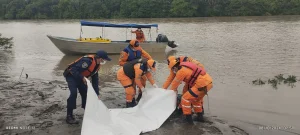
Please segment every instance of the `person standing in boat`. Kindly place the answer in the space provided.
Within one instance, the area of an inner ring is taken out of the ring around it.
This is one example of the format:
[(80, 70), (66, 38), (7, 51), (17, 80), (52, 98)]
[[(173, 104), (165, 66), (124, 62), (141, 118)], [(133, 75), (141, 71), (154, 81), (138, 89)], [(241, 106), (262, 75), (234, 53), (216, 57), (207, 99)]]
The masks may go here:
[(135, 33), (136, 35), (136, 41), (137, 39), (140, 43), (145, 41), (145, 36), (142, 30), (141, 29), (141, 28), (136, 29), (138, 30), (132, 31), (131, 29), (131, 33)]
[[(150, 60), (153, 58), (144, 50), (143, 50), (139, 44), (139, 41), (138, 41), (134, 39), (132, 40), (131, 40), (128, 46), (121, 52), (119, 60), (119, 65), (122, 66), (126, 63), (134, 60), (142, 58), (142, 57), (147, 59)], [(147, 76), (142, 76), (142, 77), (141, 81), (143, 86), (145, 87), (147, 78), (145, 77)], [(136, 101), (138, 102), (142, 96), (142, 92), (140, 88), (139, 89), (139, 93)], [(134, 85), (135, 87), (135, 84)]]
[(82, 99), (82, 108), (85, 109), (87, 93), (87, 85), (86, 78), (91, 77), (92, 79), (92, 85), (99, 99), (100, 99), (98, 81), (99, 81), (98, 72), (101, 66), (102, 65), (106, 63), (106, 61), (110, 61), (112, 60), (108, 57), (107, 52), (100, 50), (98, 51), (97, 51), (95, 55), (87, 55), (80, 58), (70, 64), (69, 65), (65, 70), (63, 74), (68, 84), (68, 87), (70, 91), (70, 95), (67, 101), (67, 115), (66, 122), (69, 124), (78, 124), (79, 122), (74, 118), (73, 113), (73, 109), (77, 109), (76, 108), (77, 88), (78, 89)]

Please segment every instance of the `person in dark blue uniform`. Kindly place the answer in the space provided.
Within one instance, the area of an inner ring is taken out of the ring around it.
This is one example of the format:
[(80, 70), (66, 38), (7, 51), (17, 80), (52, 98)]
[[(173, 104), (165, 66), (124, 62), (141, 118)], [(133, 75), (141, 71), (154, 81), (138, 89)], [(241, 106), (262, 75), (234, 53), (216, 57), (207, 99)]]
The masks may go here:
[(98, 72), (101, 66), (102, 65), (106, 63), (106, 61), (111, 61), (111, 59), (107, 56), (107, 52), (100, 50), (96, 52), (96, 55), (87, 55), (82, 57), (78, 59), (74, 62), (70, 64), (63, 74), (66, 79), (70, 91), (70, 95), (67, 101), (67, 115), (66, 122), (69, 124), (78, 124), (79, 122), (75, 120), (75, 118), (73, 115), (73, 109), (77, 109), (76, 108), (77, 88), (78, 89), (82, 99), (82, 108), (85, 109), (87, 93), (87, 85), (86, 78), (91, 77), (92, 79), (92, 85), (99, 99), (100, 99), (98, 83), (99, 79), (98, 76)]

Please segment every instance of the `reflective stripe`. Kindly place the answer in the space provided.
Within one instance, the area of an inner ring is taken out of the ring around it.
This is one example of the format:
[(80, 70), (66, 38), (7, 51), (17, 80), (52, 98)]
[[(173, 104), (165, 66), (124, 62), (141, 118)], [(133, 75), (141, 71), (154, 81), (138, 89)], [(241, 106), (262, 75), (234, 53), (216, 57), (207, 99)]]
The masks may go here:
[(201, 108), (203, 106), (194, 106), (193, 104), (193, 107), (197, 107)]
[(181, 99), (184, 100), (186, 102), (191, 102), (183, 98)]
[(174, 80), (177, 82), (182, 82), (180, 80), (176, 79)]
[(128, 102), (132, 102), (132, 100), (125, 100)]
[(152, 78), (145, 78), (148, 79), (150, 81), (151, 80), (155, 80)]
[(188, 106), (182, 105), (182, 107), (189, 108), (191, 108), (191, 106)]
[(122, 87), (127, 88), (133, 86), (133, 84), (129, 84), (131, 85), (124, 86)]
[(188, 89), (188, 91), (192, 96), (197, 97), (199, 96), (197, 95), (190, 89)]

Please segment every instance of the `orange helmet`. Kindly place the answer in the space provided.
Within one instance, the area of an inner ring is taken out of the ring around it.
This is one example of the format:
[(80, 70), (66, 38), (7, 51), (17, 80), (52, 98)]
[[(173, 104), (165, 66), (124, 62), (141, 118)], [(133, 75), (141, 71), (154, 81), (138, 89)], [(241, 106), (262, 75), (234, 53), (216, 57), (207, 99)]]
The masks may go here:
[(176, 57), (174, 56), (169, 56), (167, 60), (168, 62), (168, 66), (169, 64), (169, 62), (173, 60), (176, 60)]
[(152, 59), (151, 59), (147, 61), (148, 66), (148, 68), (149, 66), (152, 71), (156, 71), (156, 62)]
[(179, 62), (177, 58), (174, 56), (169, 56), (167, 60), (168, 64), (168, 67), (171, 69), (175, 64), (176, 66), (177, 62)]
[(172, 60), (169, 61), (168, 59), (168, 66), (171, 70), (175, 65), (179, 64), (179, 61), (176, 59)]

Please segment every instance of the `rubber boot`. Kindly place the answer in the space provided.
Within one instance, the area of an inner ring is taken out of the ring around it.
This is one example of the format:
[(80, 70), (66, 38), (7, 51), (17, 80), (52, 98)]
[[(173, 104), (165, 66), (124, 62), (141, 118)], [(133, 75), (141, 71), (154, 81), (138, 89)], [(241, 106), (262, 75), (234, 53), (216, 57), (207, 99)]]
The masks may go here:
[(142, 93), (139, 93), (137, 99), (136, 98), (137, 103), (137, 105), (140, 100), (142, 96)]
[(194, 123), (192, 117), (192, 115), (186, 115), (186, 122), (189, 124), (193, 125)]
[(183, 113), (182, 108), (176, 108), (172, 114), (172, 116), (177, 117), (183, 116), (182, 115)]
[(69, 124), (79, 124), (79, 122), (75, 119), (73, 115), (68, 115), (66, 119), (66, 122)]
[(134, 97), (131, 103), (131, 107), (137, 106), (136, 105), (136, 101)]
[(204, 122), (203, 112), (199, 113), (197, 113), (197, 117), (193, 120), (200, 122)]
[(135, 98), (133, 98), (132, 102), (126, 102), (126, 108), (130, 108), (136, 106)]
[(178, 108), (177, 111), (177, 115), (182, 115), (183, 113), (183, 112), (182, 108)]
[(126, 102), (126, 108), (130, 108), (131, 106), (131, 102)]

